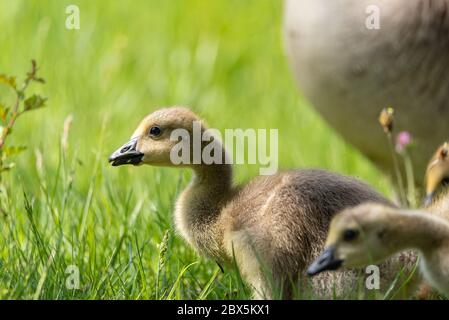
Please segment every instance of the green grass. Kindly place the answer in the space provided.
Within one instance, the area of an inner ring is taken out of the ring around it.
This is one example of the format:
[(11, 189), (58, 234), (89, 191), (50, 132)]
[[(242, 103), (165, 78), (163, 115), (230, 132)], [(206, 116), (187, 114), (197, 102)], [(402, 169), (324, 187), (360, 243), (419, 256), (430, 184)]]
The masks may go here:
[[(30, 58), (36, 59), (47, 84), (30, 88), (50, 98), (46, 108), (26, 114), (19, 120), (10, 141), (17, 145), (25, 145), (29, 148), (16, 159), (16, 168), (4, 176), (7, 187), (1, 198), (7, 208), (7, 215), (0, 217), (0, 298), (80, 299), (223, 299), (248, 297), (236, 272), (218, 273), (214, 262), (199, 257), (174, 233), (171, 213), (176, 195), (188, 181), (190, 173), (177, 170), (145, 167), (110, 167), (107, 162), (108, 155), (126, 141), (141, 118), (159, 106), (178, 104), (190, 106), (216, 128), (279, 128), (279, 160), (281, 168), (320, 167), (361, 178), (386, 194), (390, 193), (389, 182), (357, 152), (338, 137), (300, 96), (288, 67), (283, 51), (281, 25), (282, 5), (280, 0), (146, 1), (18, 1), (0, 0), (0, 72), (20, 76), (28, 70)], [(74, 31), (65, 29), (65, 7), (70, 4), (78, 4), (81, 11), (81, 30)], [(65, 285), (69, 264), (79, 267), (81, 283), (79, 290), (68, 290)], [(236, 181), (243, 182), (257, 174), (259, 168), (254, 165), (236, 166)], [(60, 147), (64, 120), (69, 114), (74, 116), (67, 151)]]

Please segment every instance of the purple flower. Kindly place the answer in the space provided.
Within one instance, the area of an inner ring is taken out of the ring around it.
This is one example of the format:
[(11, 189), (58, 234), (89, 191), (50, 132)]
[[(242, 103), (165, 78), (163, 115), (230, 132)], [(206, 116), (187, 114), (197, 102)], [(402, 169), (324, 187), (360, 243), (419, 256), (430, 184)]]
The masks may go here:
[(396, 143), (395, 148), (398, 153), (403, 153), (406, 149), (411, 143), (412, 142), (412, 138), (410, 133), (406, 131), (402, 131), (397, 135), (396, 139)]

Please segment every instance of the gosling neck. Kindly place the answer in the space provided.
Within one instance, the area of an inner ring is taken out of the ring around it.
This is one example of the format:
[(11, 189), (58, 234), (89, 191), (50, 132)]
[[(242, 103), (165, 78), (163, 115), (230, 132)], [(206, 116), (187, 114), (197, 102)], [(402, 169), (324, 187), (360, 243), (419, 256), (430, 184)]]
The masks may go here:
[(225, 260), (222, 244), (223, 238), (223, 224), (221, 219), (224, 208), (233, 195), (232, 178), (232, 167), (228, 164), (214, 164), (208, 165), (203, 164), (192, 167), (194, 175), (190, 183), (181, 194), (176, 202), (175, 219), (177, 229), (189, 244), (193, 246), (199, 253), (216, 259), (221, 261)]
[(209, 190), (208, 194), (217, 196), (224, 195), (229, 192), (232, 187), (232, 168), (230, 164), (212, 164), (208, 165), (204, 164), (200, 164), (192, 168), (194, 173), (191, 183), (191, 186), (198, 187), (207, 187)]
[(431, 213), (425, 212), (401, 212), (396, 214), (390, 221), (394, 221), (390, 231), (396, 236), (391, 242), (395, 248), (395, 250), (412, 249), (412, 248), (417, 249), (422, 252), (430, 252), (444, 244), (449, 242), (449, 223), (444, 219), (439, 218)]
[(195, 223), (202, 224), (206, 222), (215, 221), (218, 217), (230, 196), (232, 192), (232, 167), (228, 164), (214, 164), (208, 165), (202, 164), (193, 168), (193, 176), (189, 186), (186, 188), (185, 193), (189, 195), (190, 201), (189, 207), (191, 211), (183, 213), (195, 219)]

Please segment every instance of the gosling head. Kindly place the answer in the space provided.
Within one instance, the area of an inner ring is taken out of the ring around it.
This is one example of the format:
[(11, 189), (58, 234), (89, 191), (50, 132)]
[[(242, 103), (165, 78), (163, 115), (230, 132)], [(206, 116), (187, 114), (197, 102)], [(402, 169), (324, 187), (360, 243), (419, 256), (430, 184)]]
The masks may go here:
[(342, 267), (353, 268), (361, 267), (379, 262), (396, 252), (391, 243), (390, 235), (393, 231), (388, 229), (388, 224), (384, 222), (394, 213), (394, 209), (384, 205), (367, 203), (360, 205), (342, 212), (335, 216), (331, 223), (324, 250), (321, 254), (311, 265), (306, 272), (310, 275), (314, 275), (327, 270), (335, 270)]
[(439, 147), (429, 163), (426, 172), (426, 190), (425, 207), (431, 204), (439, 187), (449, 182), (449, 146), (446, 141), (442, 146)]
[[(125, 164), (136, 165), (146, 164), (160, 166), (173, 166), (174, 164), (171, 160), (171, 152), (174, 146), (180, 142), (175, 139), (171, 139), (171, 135), (174, 130), (181, 129), (192, 137), (193, 126), (194, 122), (201, 124), (200, 120), (193, 112), (186, 108), (182, 107), (172, 107), (157, 110), (145, 117), (140, 123), (129, 141), (115, 151), (109, 158), (109, 162), (114, 166), (127, 165)], [(200, 130), (204, 130), (201, 125)]]

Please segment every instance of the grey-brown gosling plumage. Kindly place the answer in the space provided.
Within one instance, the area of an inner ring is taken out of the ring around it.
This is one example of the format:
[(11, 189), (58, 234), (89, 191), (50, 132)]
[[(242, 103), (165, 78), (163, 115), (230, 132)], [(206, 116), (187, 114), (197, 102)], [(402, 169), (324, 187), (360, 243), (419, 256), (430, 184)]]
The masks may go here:
[[(176, 201), (174, 216), (176, 228), (184, 239), (201, 254), (209, 257), (221, 263), (232, 262), (234, 257), (242, 276), (252, 287), (256, 298), (273, 297), (272, 293), (275, 288), (270, 284), (272, 279), (276, 287), (283, 287), (284, 298), (290, 297), (292, 290), (290, 279), (297, 279), (321, 250), (323, 245), (330, 220), (334, 214), (344, 209), (368, 201), (388, 204), (387, 200), (367, 185), (355, 179), (321, 170), (293, 170), (281, 172), (270, 176), (259, 176), (243, 186), (234, 186), (232, 179), (232, 169), (230, 164), (201, 164), (181, 165), (192, 169), (194, 174), (191, 182), (181, 193)], [(192, 122), (201, 120), (192, 112), (184, 107), (171, 107), (158, 110), (145, 117), (138, 126), (129, 142), (112, 154), (109, 160), (113, 166), (128, 164), (138, 165), (145, 164), (160, 166), (175, 166), (170, 160), (170, 151), (177, 142), (169, 140), (172, 130), (183, 128), (192, 136)], [(334, 274), (324, 274), (320, 281), (313, 282), (315, 291), (331, 294), (334, 287)], [(203, 132), (207, 128), (203, 122), (200, 130)], [(351, 285), (346, 277), (341, 284), (346, 282)], [(267, 271), (271, 281), (266, 278)]]
[(325, 249), (321, 255), (308, 269), (308, 273), (313, 275), (325, 270), (343, 267), (354, 268), (381, 262), (396, 253), (408, 249), (417, 249), (420, 253), (420, 271), (426, 281), (441, 293), (449, 297), (449, 193), (433, 206), (433, 210), (439, 214), (429, 214), (428, 212), (396, 209), (388, 206), (377, 204), (364, 204), (344, 211), (336, 216), (332, 221), (327, 238)]
[(433, 199), (438, 192), (440, 190), (445, 187), (445, 186), (449, 180), (449, 146), (446, 141), (443, 145), (438, 148), (434, 155), (431, 159), (427, 167), (425, 178), (426, 188), (426, 192), (425, 205), (428, 206), (432, 203)]
[[(444, 230), (449, 218), (449, 190), (447, 190), (446, 181), (449, 177), (449, 147), (447, 141), (436, 150), (428, 164), (425, 177), (426, 199), (422, 211), (400, 210), (374, 204), (364, 204), (345, 211), (333, 219), (326, 243), (326, 248), (320, 256), (309, 268), (308, 273), (313, 275), (329, 268), (352, 267), (359, 267), (384, 260), (394, 253), (406, 249), (418, 249), (423, 256), (421, 271), (426, 281), (447, 296), (448, 282), (439, 286), (436, 283), (442, 275), (449, 276), (449, 259), (436, 261), (441, 252), (448, 254), (448, 246), (443, 241), (440, 249), (438, 245), (440, 234), (439, 230)], [(421, 216), (425, 214), (430, 215), (429, 219)], [(424, 283), (421, 288), (427, 288)], [(423, 296), (429, 296), (425, 292)]]
[[(394, 166), (385, 136), (375, 120), (382, 109), (391, 106), (396, 110), (395, 130), (408, 130), (419, 143), (410, 152), (416, 173), (425, 172), (427, 162), (437, 146), (448, 137), (449, 102), (449, 54), (449, 0), (341, 0), (337, 1), (321, 0), (285, 0), (285, 39), (288, 56), (301, 91), (323, 117), (348, 141), (357, 147), (371, 160), (384, 170), (394, 172)], [(416, 183), (422, 184), (423, 175), (415, 174)]]

